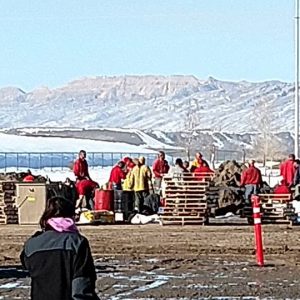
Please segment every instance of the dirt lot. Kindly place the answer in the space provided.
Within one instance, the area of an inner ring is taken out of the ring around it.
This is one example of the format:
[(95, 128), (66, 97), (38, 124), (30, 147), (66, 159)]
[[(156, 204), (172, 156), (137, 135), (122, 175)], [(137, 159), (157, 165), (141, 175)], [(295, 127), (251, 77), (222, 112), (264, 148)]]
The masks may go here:
[[(263, 298), (267, 299), (300, 298), (300, 227), (290, 228), (286, 225), (264, 225), (264, 239), (266, 268), (255, 267), (254, 240), (253, 228), (249, 226), (238, 225), (224, 226), (210, 226), (162, 227), (158, 225), (135, 226), (113, 225), (115, 226), (81, 227), (81, 232), (89, 238), (98, 274), (97, 286), (100, 299), (254, 299)], [(20, 263), (18, 257), (24, 241), (37, 229), (33, 226), (1, 226), (0, 231), (1, 252), (0, 257), (0, 299), (29, 299), (30, 289), (30, 281), (26, 273), (20, 269)]]

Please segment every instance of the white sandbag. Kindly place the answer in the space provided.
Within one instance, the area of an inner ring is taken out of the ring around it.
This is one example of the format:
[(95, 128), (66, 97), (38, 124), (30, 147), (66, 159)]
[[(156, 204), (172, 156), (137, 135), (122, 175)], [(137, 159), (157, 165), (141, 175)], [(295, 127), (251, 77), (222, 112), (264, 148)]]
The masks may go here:
[(160, 219), (158, 215), (156, 214), (148, 216), (140, 214), (136, 214), (131, 220), (131, 224), (141, 224), (156, 223), (160, 223)]

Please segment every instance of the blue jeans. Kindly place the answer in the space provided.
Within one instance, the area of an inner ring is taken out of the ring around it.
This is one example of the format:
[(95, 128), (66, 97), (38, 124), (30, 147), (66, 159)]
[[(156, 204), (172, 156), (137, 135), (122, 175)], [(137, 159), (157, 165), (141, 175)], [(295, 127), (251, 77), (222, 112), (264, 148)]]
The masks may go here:
[(257, 195), (259, 192), (259, 186), (255, 184), (248, 184), (246, 185), (245, 186), (245, 203), (251, 205), (251, 195)]

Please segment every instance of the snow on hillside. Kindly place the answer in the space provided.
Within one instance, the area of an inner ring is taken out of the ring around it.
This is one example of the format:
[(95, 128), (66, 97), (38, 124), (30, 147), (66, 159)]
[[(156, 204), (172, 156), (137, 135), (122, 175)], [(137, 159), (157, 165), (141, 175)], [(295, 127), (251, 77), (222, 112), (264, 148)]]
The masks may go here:
[(244, 133), (254, 132), (256, 120), (261, 117), (253, 113), (255, 107), (261, 100), (268, 104), (268, 110), (274, 130), (289, 131), (293, 130), (293, 106), (294, 88), (292, 84), (276, 81), (253, 83), (243, 81), (239, 82), (227, 82), (214, 79), (200, 80), (192, 76), (116, 76), (114, 77), (103, 77), (85, 78), (71, 82), (63, 87), (51, 90), (45, 87), (40, 88), (27, 93), (17, 88), (8, 88), (0, 89), (0, 127), (5, 128), (30, 127), (73, 127), (88, 128), (93, 127), (134, 128), (144, 130), (157, 130), (165, 132), (183, 131), (186, 127), (187, 119), (187, 113), (192, 114), (198, 129), (207, 129), (219, 132)]
[[(31, 168), (32, 174), (35, 175), (47, 176), (52, 181), (65, 181), (66, 178), (69, 178), (74, 181), (76, 180), (75, 176), (72, 170), (65, 168), (63, 170), (60, 168), (51, 168), (35, 169)], [(112, 167), (103, 167), (105, 168), (97, 167), (90, 167), (89, 170), (90, 175), (92, 179), (101, 185), (102, 185), (108, 182), (109, 177)], [(20, 168), (16, 169), (15, 167), (10, 167), (12, 168), (6, 168), (6, 170), (0, 168), (0, 172), (25, 172), (29, 169), (27, 168)]]
[(77, 152), (81, 149), (84, 149), (89, 152), (114, 152), (118, 153), (122, 152), (143, 153), (155, 153), (155, 151), (148, 149), (148, 145), (137, 146), (131, 145), (124, 143), (97, 141), (85, 139), (66, 138), (52, 137), (38, 137), (22, 136), (0, 133), (1, 144), (0, 147), (0, 152)]

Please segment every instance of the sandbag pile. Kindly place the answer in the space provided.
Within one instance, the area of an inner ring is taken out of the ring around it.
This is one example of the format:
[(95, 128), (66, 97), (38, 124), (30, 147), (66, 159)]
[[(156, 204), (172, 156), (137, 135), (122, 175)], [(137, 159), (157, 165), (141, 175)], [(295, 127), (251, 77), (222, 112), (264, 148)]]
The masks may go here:
[[(233, 160), (231, 161), (226, 161), (219, 166), (215, 173), (214, 180), (210, 184), (209, 190), (208, 197), (209, 206), (215, 208), (216, 214), (223, 214), (223, 212), (232, 211), (230, 212), (236, 213), (239, 209), (243, 207), (244, 188), (240, 186), (241, 175), (243, 171), (247, 168), (245, 164), (240, 164)], [(271, 190), (267, 183), (264, 183), (263, 190), (262, 188), (261, 193), (270, 193)], [(209, 193), (211, 193), (214, 192), (214, 197), (209, 197)]]
[[(0, 173), (0, 181), (5, 181), (22, 182), (24, 177), (28, 174), (25, 172), (8, 172), (6, 173)], [(40, 175), (36, 175), (38, 176), (33, 176), (35, 177), (34, 182), (44, 183), (48, 180), (44, 177)]]
[(235, 161), (226, 161), (219, 166), (215, 173), (214, 180), (210, 184), (209, 190), (215, 192), (214, 194), (215, 196), (210, 198), (208, 197), (209, 206), (217, 208), (222, 208), (233, 205), (238, 207), (242, 204), (244, 194), (243, 189), (240, 188), (241, 173), (247, 166), (240, 164)]
[(215, 173), (216, 175), (214, 179), (215, 186), (230, 187), (236, 187), (236, 188), (240, 186), (241, 175), (244, 169), (245, 171), (246, 167), (244, 164), (240, 164), (233, 160), (234, 161), (226, 161), (219, 166)]

